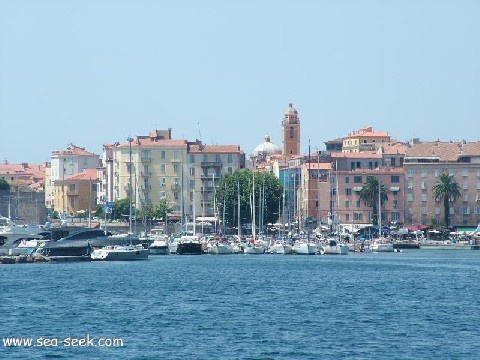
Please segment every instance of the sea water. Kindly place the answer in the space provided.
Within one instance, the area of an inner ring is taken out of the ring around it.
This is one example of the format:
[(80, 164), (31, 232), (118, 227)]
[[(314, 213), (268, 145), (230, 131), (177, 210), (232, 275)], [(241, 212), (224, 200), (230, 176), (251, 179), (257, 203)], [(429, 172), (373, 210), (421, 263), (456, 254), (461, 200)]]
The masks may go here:
[[(479, 287), (480, 251), (455, 251), (405, 250), (401, 253), (353, 254), (342, 256), (255, 255), (150, 256), (149, 261), (0, 265), (0, 338), (0, 358), (11, 359), (77, 358), (98, 359), (406, 359), (480, 359), (480, 291)], [(32, 346), (6, 346), (5, 338), (32, 338)], [(100, 345), (99, 339), (111, 341)]]

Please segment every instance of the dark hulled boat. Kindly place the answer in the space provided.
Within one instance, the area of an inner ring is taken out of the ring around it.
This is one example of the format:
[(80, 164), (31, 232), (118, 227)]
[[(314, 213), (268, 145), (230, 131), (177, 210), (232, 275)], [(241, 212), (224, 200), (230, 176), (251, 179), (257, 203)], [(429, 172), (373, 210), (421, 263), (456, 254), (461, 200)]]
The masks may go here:
[(176, 253), (182, 255), (199, 255), (203, 254), (203, 251), (202, 244), (196, 236), (182, 236), (178, 242)]
[(100, 229), (82, 229), (77, 231), (72, 232), (68, 235), (56, 241), (49, 242), (38, 248), (37, 253), (46, 256), (85, 256), (90, 254), (92, 248), (103, 247), (109, 245), (124, 245), (129, 240), (125, 237), (110, 236), (111, 234)]

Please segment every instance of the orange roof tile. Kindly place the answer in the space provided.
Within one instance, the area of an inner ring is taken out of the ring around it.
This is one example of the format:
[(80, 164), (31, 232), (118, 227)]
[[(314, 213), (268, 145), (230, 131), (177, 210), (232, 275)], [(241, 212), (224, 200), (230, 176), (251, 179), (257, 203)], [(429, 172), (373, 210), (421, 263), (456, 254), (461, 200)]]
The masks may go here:
[(438, 142), (425, 142), (414, 144), (406, 151), (406, 158), (432, 158), (437, 159), (440, 161), (457, 161), (460, 156), (475, 156), (480, 157), (480, 142)]
[[(172, 147), (187, 148), (187, 140), (159, 140), (147, 138), (142, 138), (140, 139), (134, 139), (131, 144), (132, 148), (143, 147)], [(122, 144), (117, 145), (117, 148), (127, 148), (131, 145), (127, 142)]]
[(200, 145), (194, 144), (196, 145), (190, 145), (189, 149), (189, 153), (242, 153), (243, 151), (241, 150), (239, 145)]
[(368, 159), (381, 159), (382, 155), (376, 153), (364, 152), (349, 153), (337, 152), (333, 152), (330, 154), (332, 158), (343, 158), (350, 159), (348, 158), (357, 159), (363, 159), (361, 158)]
[(97, 170), (95, 169), (86, 169), (81, 172), (76, 174), (74, 174), (65, 178), (65, 181), (69, 181), (76, 180), (74, 181), (83, 180), (97, 180)]

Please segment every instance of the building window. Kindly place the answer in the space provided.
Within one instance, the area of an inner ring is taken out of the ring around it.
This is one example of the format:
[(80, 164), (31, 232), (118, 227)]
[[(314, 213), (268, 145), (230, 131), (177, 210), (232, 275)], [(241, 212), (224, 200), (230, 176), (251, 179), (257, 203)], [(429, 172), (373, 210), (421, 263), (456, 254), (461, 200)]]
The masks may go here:
[(227, 159), (228, 163), (232, 163), (233, 162), (233, 158), (232, 154), (228, 154), (228, 155)]
[(70, 207), (73, 208), (76, 206), (76, 202), (74, 197), (71, 197), (70, 200)]
[(426, 202), (427, 200), (427, 194), (421, 194), (421, 200), (422, 202)]
[(292, 127), (290, 127), (289, 131), (290, 129), (290, 132), (289, 136), (291, 140), (292, 139), (294, 138), (294, 128)]
[(412, 177), (414, 174), (414, 173), (413, 169), (407, 169), (407, 175), (408, 177)]
[(160, 164), (160, 171), (161, 173), (165, 173), (166, 171), (166, 165), (164, 164)]
[(350, 206), (350, 201), (349, 200), (345, 200), (345, 208), (349, 208)]
[(165, 151), (162, 150), (160, 153), (161, 153), (161, 159), (165, 159), (166, 158), (166, 154)]
[(195, 176), (195, 168), (193, 167), (191, 168), (190, 169), (190, 176)]
[(354, 213), (354, 220), (357, 221), (362, 221), (362, 213)]
[(400, 181), (400, 177), (397, 175), (393, 175), (395, 176), (391, 176), (391, 183), (399, 183)]
[(190, 187), (191, 189), (195, 189), (195, 180), (190, 180)]
[(362, 176), (354, 176), (354, 183), (362, 183)]
[(391, 215), (391, 221), (394, 222), (398, 221), (400, 220), (400, 216), (399, 212), (392, 212)]
[(178, 150), (174, 150), (173, 153), (173, 158), (174, 160), (178, 160), (179, 156), (179, 154)]
[(345, 183), (348, 184), (349, 182), (349, 176), (346, 176), (345, 179)]
[(356, 207), (359, 208), (361, 207), (361, 201), (360, 200), (356, 200)]
[(346, 222), (350, 221), (350, 214), (346, 213), (345, 216), (345, 221), (348, 221)]
[(413, 196), (414, 195), (410, 193), (408, 194), (407, 195), (407, 200), (408, 202), (412, 202), (414, 201)]
[(345, 188), (345, 195), (349, 196), (352, 195), (352, 189), (350, 188)]
[(75, 193), (76, 191), (76, 184), (70, 184), (69, 187), (69, 192), (71, 193)]
[(176, 163), (174, 164), (173, 165), (173, 171), (174, 173), (178, 173), (179, 169), (179, 165)]
[(233, 171), (232, 167), (228, 167), (228, 173), (232, 173)]
[(194, 164), (195, 162), (195, 156), (194, 155), (190, 155), (190, 163)]
[(398, 201), (399, 200), (395, 199), (393, 201), (393, 208), (397, 208), (398, 206)]
[(427, 170), (423, 169), (421, 171), (421, 177), (426, 177), (427, 175)]

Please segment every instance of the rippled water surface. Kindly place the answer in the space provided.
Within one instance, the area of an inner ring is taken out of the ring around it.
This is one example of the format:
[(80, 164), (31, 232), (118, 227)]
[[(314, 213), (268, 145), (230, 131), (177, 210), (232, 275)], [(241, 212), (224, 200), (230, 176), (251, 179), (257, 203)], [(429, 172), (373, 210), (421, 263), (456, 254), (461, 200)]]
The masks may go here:
[(124, 347), (66, 347), (62, 345), (46, 347), (6, 347), (0, 343), (0, 358), (177, 359), (445, 359), (480, 359), (479, 300), (480, 251), (442, 251), (410, 250), (402, 253), (380, 254), (350, 254), (346, 256), (321, 256), (241, 255), (219, 256), (152, 256), (145, 262), (114, 262), (0, 265), (0, 337), (25, 337), (62, 340), (66, 338), (121, 338)]

